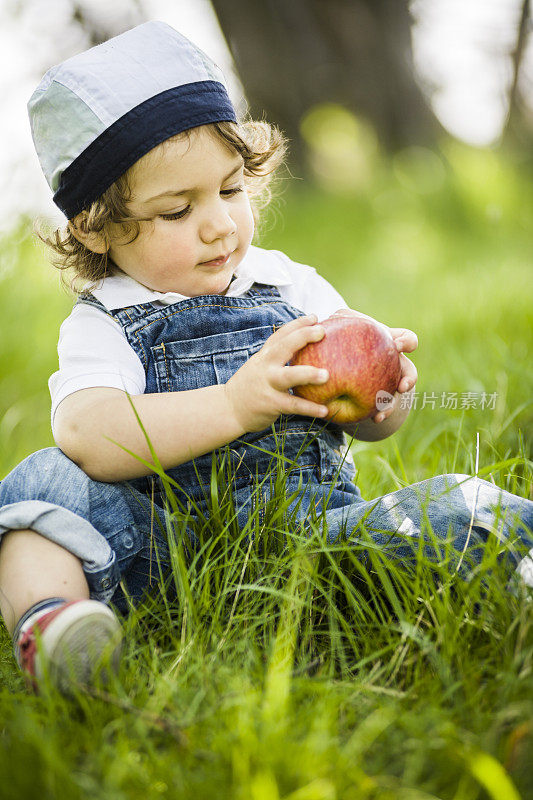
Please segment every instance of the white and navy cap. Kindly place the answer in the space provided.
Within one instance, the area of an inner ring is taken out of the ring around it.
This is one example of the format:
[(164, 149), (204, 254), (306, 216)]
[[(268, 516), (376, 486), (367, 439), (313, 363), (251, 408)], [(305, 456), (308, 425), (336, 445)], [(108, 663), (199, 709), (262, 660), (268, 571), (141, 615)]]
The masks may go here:
[(201, 125), (222, 121), (236, 121), (236, 114), (227, 92), (222, 73), (206, 54), (166, 23), (151, 20), (73, 57), (48, 70), (29, 101), (28, 106), (33, 139), (44, 174), (54, 194), (53, 200), (70, 220), (87, 207), (144, 154), (173, 135)]

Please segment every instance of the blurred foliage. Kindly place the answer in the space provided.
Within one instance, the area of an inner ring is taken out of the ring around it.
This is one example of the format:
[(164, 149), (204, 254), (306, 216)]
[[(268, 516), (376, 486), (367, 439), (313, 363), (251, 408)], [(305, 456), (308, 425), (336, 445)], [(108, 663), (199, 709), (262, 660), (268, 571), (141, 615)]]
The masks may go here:
[(16, 465), (20, 460), (34, 450), (54, 444), (50, 428), (50, 399), (47, 386), (48, 377), (57, 369), (57, 343), (60, 323), (71, 311), (72, 301), (59, 287), (59, 276), (48, 263), (42, 245), (34, 240), (29, 221), (21, 221), (17, 230), (8, 238), (4, 238), (1, 244), (0, 277), (0, 302), (2, 321), (2, 333), (0, 349), (0, 476)]

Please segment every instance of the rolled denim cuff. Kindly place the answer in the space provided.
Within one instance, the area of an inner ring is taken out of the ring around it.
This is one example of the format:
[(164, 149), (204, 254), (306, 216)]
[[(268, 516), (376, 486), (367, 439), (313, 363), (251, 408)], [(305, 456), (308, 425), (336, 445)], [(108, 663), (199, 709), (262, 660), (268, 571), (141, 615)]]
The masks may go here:
[(0, 536), (11, 530), (19, 530), (30, 529), (68, 550), (80, 559), (90, 589), (91, 597), (106, 602), (111, 598), (120, 579), (120, 573), (115, 554), (107, 541), (88, 521), (67, 509), (48, 502), (36, 500), (29, 500), (5, 505), (0, 508)]
[(107, 603), (111, 599), (120, 580), (120, 570), (115, 554), (112, 550), (109, 562), (101, 568), (93, 571), (86, 568), (84, 563), (84, 572), (89, 588), (91, 598)]

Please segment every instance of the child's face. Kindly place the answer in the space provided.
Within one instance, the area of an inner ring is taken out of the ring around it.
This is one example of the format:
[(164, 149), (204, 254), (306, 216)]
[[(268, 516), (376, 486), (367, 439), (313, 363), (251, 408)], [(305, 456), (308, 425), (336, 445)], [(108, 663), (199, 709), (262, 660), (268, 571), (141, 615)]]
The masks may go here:
[(118, 237), (111, 239), (109, 256), (121, 270), (152, 290), (163, 292), (173, 291), (190, 297), (205, 294), (223, 294), (228, 287), (235, 269), (243, 258), (252, 240), (254, 225), (249, 199), (244, 183), (242, 156), (224, 145), (209, 128), (204, 126), (191, 130), (190, 135), (169, 140), (143, 156), (133, 167), (130, 181), (132, 192), (128, 206), (133, 215), (150, 217), (150, 221), (140, 221), (140, 234), (131, 244)]

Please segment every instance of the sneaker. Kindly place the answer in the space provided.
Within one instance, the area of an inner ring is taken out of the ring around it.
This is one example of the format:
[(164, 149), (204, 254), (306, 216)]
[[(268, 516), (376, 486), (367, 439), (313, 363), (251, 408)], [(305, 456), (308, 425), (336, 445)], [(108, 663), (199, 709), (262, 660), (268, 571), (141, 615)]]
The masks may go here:
[(122, 646), (121, 627), (113, 611), (100, 601), (82, 599), (68, 602), (32, 620), (29, 627), (22, 627), (16, 646), (16, 657), (32, 688), (36, 691), (40, 682), (47, 676), (52, 684), (65, 693), (75, 684), (88, 686), (97, 679), (105, 682), (109, 677), (109, 673), (117, 673)]

